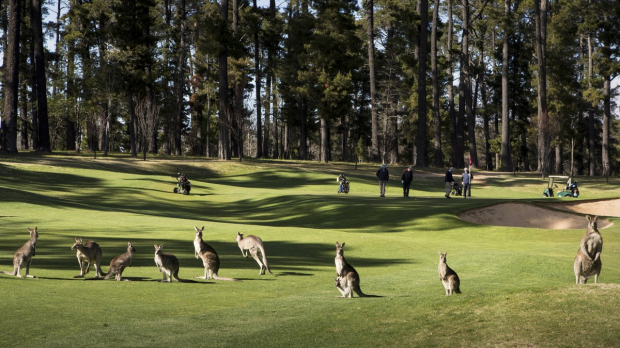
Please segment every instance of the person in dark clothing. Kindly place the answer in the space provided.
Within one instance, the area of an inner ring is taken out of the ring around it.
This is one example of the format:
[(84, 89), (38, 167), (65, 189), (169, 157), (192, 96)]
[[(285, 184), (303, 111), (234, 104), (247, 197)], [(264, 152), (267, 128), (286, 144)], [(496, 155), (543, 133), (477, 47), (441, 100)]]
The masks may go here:
[(389, 173), (387, 167), (385, 163), (381, 165), (381, 166), (377, 172), (376, 175), (379, 179), (380, 191), (380, 197), (385, 197), (385, 191), (387, 183), (389, 179)]
[(413, 179), (413, 175), (412, 168), (413, 167), (409, 166), (403, 172), (401, 176), (401, 180), (403, 185), (403, 196), (405, 197), (409, 197), (410, 186)]
[(452, 174), (452, 173), (454, 169), (453, 167), (449, 167), (451, 168), (446, 172), (445, 179), (445, 191), (446, 189), (445, 196), (447, 198), (451, 198), (450, 195), (450, 194), (454, 180)]

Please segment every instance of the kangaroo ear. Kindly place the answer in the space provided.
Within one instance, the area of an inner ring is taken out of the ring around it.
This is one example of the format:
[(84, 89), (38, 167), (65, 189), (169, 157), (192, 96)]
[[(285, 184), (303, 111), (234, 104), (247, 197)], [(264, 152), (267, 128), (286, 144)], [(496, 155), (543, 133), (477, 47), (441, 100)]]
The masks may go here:
[(154, 248), (157, 249), (158, 249), (158, 245), (156, 244), (154, 244)]
[(345, 243), (344, 241), (341, 245), (342, 249), (343, 247), (344, 249)]
[(592, 222), (596, 222), (598, 218), (598, 216), (594, 216), (594, 219), (593, 217)]
[(336, 247), (340, 247), (340, 244), (337, 242), (335, 243)]
[(131, 242), (128, 242), (128, 246), (131, 247), (132, 246)]
[(592, 219), (589, 215), (586, 215), (586, 219), (589, 221), (593, 220)]
[(441, 255), (442, 255), (441, 251), (438, 251), (438, 254)]

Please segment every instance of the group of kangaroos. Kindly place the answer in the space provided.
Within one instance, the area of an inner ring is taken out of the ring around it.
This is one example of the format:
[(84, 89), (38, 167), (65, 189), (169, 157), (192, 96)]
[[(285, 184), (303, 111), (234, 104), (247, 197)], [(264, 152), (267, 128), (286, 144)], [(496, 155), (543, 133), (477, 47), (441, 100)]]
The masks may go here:
[[(586, 232), (582, 238), (574, 262), (574, 271), (576, 284), (585, 284), (589, 278), (593, 277), (596, 284), (602, 268), (600, 255), (603, 247), (603, 239), (597, 227), (598, 216), (591, 217), (587, 215), (588, 226)], [(77, 251), (77, 257), (80, 267), (80, 274), (74, 278), (84, 277), (89, 271), (92, 264), (95, 268), (95, 278), (103, 277), (108, 279), (114, 276), (117, 281), (123, 280), (121, 276), (125, 268), (130, 266), (135, 249), (129, 241), (127, 252), (112, 259), (107, 275), (101, 270), (102, 248), (92, 240), (84, 244), (81, 238), (76, 238), (71, 250)], [(335, 260), (336, 272), (335, 285), (343, 297), (352, 298), (354, 292), (360, 297), (378, 297), (365, 294), (361, 291), (359, 273), (344, 259), (344, 249), (345, 243), (340, 244), (336, 241), (336, 255)], [(200, 279), (209, 279), (233, 281), (242, 281), (234, 278), (219, 277), (218, 273), (220, 268), (219, 256), (213, 248), (203, 241), (202, 234), (204, 228), (195, 227), (196, 234), (193, 242), (196, 258), (202, 260), (205, 271), (204, 276), (193, 278)], [(13, 259), (14, 268), (13, 272), (1, 271), (5, 274), (21, 277), (21, 268), (26, 267), (25, 277), (35, 278), (29, 272), (38, 237), (37, 227), (29, 229), (30, 239), (15, 252)], [(243, 256), (247, 258), (249, 253), (256, 261), (260, 267), (259, 275), (264, 275), (266, 270), (273, 275), (268, 264), (262, 240), (256, 236), (250, 235), (244, 238), (243, 234), (237, 232), (236, 240)], [(184, 281), (178, 277), (179, 269), (179, 262), (176, 256), (163, 252), (163, 246), (155, 244), (155, 255), (154, 260), (158, 269), (163, 275), (161, 282), (171, 282), (173, 278), (178, 281)], [(447, 253), (439, 252), (438, 274), (447, 295), (460, 294), (460, 280), (456, 272), (447, 265), (446, 259)], [(262, 259), (258, 257), (258, 252), (262, 254)]]

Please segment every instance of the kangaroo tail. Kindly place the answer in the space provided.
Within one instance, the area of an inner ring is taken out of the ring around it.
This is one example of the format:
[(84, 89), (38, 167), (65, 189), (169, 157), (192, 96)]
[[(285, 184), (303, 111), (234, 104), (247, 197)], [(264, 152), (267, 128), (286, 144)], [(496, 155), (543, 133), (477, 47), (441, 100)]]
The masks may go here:
[(9, 275), (13, 275), (13, 276), (17, 275), (17, 269), (13, 269), (15, 270), (12, 272), (5, 271), (1, 271), (1, 273)]
[(361, 290), (361, 288), (356, 289), (358, 290), (354, 290), (356, 294), (360, 297), (381, 297), (383, 296), (374, 295), (364, 294)]
[(259, 245), (260, 249), (262, 255), (263, 263), (265, 266), (267, 270), (270, 274), (273, 274), (269, 267), (265, 252), (263, 245)]
[(458, 289), (457, 287), (454, 291), (454, 293), (459, 294), (461, 294), (460, 287)]
[(235, 279), (233, 278), (221, 277), (214, 273), (213, 274), (213, 278), (217, 280), (232, 281), (241, 282), (241, 280)]

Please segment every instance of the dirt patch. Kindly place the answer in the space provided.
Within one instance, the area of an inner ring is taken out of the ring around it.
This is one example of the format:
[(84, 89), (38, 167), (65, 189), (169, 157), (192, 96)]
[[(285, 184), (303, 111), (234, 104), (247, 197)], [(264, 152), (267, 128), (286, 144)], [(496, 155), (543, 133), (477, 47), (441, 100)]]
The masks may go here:
[[(498, 226), (553, 229), (585, 229), (587, 226), (587, 221), (585, 217), (574, 213), (564, 212), (531, 204), (519, 203), (501, 203), (494, 205), (461, 213), (457, 216), (462, 219), (473, 223)], [(604, 219), (598, 219), (598, 225), (599, 229), (603, 229), (612, 225), (612, 222)], [(595, 211), (591, 211), (587, 214), (598, 215)]]
[(554, 208), (573, 212), (583, 214), (597, 215), (601, 216), (620, 217), (620, 199), (612, 199), (608, 200), (591, 201), (581, 202), (570, 202), (552, 203), (544, 204), (547, 206)]

